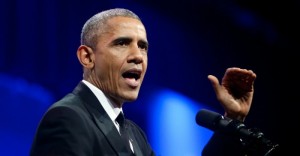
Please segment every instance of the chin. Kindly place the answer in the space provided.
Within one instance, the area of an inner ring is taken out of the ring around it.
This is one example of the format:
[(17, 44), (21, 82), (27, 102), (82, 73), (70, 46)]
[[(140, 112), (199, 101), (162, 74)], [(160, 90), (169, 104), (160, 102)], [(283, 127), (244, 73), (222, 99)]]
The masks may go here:
[(136, 100), (137, 98), (138, 97), (134, 97), (130, 98), (127, 98), (128, 103), (129, 102), (132, 102)]
[(132, 102), (136, 100), (138, 96), (137, 94), (133, 95), (125, 95), (124, 97), (125, 101)]
[(117, 92), (119, 93), (119, 97), (121, 97), (124, 101), (125, 102), (131, 102), (137, 100), (139, 93), (139, 91), (137, 90), (129, 90), (131, 91), (127, 90), (126, 91), (124, 90), (121, 92)]

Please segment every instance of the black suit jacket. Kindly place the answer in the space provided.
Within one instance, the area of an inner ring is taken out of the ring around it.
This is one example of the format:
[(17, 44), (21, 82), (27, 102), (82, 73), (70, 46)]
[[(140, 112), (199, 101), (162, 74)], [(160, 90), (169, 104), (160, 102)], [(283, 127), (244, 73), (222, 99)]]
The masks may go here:
[[(39, 124), (30, 152), (30, 156), (106, 156), (110, 156), (114, 155), (125, 156), (133, 155), (131, 151), (126, 148), (114, 124), (99, 102), (96, 97), (88, 87), (83, 83), (81, 81), (73, 91), (51, 106), (45, 114)], [(126, 120), (126, 122), (129, 127), (130, 132), (129, 133), (133, 141), (133, 145), (136, 156), (153, 156), (155, 155), (147, 140), (146, 136), (141, 128), (130, 120)]]

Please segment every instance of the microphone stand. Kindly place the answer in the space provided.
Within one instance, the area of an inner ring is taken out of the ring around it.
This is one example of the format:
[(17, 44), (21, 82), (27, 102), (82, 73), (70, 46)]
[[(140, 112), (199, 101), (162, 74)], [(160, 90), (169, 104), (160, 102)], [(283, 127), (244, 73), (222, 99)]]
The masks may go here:
[(243, 123), (233, 120), (229, 123), (229, 124), (227, 128), (233, 128), (236, 130), (234, 131), (239, 131), (241, 135), (241, 137), (240, 139), (245, 150), (247, 154), (247, 156), (274, 156), (278, 154), (279, 146), (280, 145), (272, 143), (269, 139), (265, 138), (264, 134), (258, 129), (256, 128), (249, 129), (245, 129), (245, 125)]

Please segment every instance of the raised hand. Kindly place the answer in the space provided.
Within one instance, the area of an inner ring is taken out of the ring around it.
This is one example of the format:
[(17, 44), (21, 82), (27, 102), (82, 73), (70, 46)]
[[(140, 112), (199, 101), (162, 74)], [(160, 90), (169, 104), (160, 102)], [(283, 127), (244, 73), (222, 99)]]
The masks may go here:
[(214, 89), (216, 96), (218, 100), (221, 104), (224, 109), (225, 113), (224, 116), (242, 121), (244, 121), (245, 118), (249, 112), (251, 105), (253, 97), (254, 89), (254, 81), (256, 78), (256, 74), (251, 70), (243, 69), (235, 67), (232, 67), (227, 69), (222, 79), (221, 85), (218, 80), (215, 76), (211, 75), (208, 75), (208, 79), (209, 79)]

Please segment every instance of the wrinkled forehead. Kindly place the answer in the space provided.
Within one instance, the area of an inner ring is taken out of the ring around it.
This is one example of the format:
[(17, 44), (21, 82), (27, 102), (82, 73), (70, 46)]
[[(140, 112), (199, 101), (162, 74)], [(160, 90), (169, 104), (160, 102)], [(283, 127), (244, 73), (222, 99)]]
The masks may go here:
[(140, 29), (145, 31), (145, 27), (143, 23), (139, 20), (134, 18), (121, 16), (117, 16), (104, 20), (106, 21), (102, 23), (100, 27), (100, 24), (98, 28), (99, 28), (101, 32), (102, 31), (108, 29), (116, 28), (118, 27), (135, 26)]
[(144, 25), (138, 20), (130, 18), (118, 17), (117, 17), (108, 21), (105, 27), (106, 27), (105, 30), (102, 31), (102, 35), (99, 36), (101, 36), (105, 34), (109, 34), (116, 37), (116, 36), (123, 37), (128, 37), (133, 39), (134, 38), (138, 40), (142, 40), (147, 41), (146, 37), (146, 31)]
[(143, 24), (140, 20), (130, 17), (119, 16), (115, 16), (115, 17), (110, 18), (105, 21), (102, 26), (103, 29), (109, 29), (119, 27), (126, 27), (130, 26), (134, 27), (135, 25), (135, 27), (145, 31), (145, 28)]

